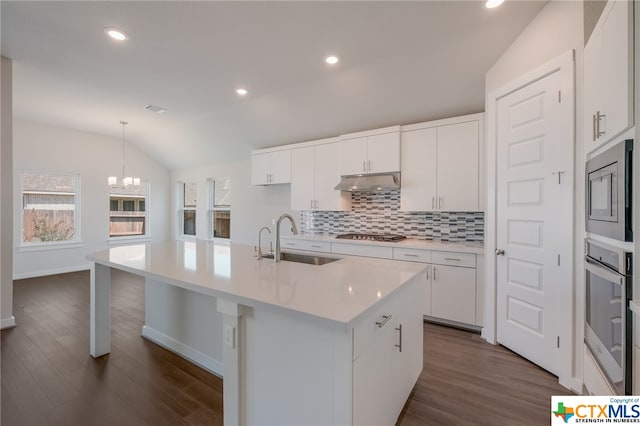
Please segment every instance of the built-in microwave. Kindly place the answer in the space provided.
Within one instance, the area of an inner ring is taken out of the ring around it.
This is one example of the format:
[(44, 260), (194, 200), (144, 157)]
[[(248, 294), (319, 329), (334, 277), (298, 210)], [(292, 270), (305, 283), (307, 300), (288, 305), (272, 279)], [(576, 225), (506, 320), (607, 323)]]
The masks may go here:
[(633, 241), (632, 224), (632, 162), (633, 140), (625, 140), (591, 159), (586, 164), (586, 231), (595, 234), (623, 241)]

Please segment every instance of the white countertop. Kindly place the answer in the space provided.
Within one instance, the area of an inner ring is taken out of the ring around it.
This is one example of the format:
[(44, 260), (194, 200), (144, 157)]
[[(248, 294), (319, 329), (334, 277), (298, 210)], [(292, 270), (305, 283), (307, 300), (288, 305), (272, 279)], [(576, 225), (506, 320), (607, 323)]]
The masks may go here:
[(275, 262), (269, 259), (257, 260), (252, 247), (243, 245), (223, 245), (199, 240), (194, 242), (184, 241), (116, 247), (86, 256), (90, 261), (154, 279), (201, 293), (217, 297), (223, 297), (243, 305), (255, 307), (271, 307), (293, 311), (347, 325), (427, 268), (422, 264), (402, 261), (338, 255), (328, 255), (342, 260), (319, 266), (290, 262)]
[(312, 241), (319, 241), (365, 245), (384, 246), (404, 248), (412, 248), (428, 250), (464, 253), (484, 254), (484, 244), (472, 242), (446, 242), (414, 239), (408, 238), (398, 242), (386, 242), (359, 240), (339, 239), (332, 235), (297, 234), (299, 235), (292, 235), (282, 236), (282, 239), (296, 239)]

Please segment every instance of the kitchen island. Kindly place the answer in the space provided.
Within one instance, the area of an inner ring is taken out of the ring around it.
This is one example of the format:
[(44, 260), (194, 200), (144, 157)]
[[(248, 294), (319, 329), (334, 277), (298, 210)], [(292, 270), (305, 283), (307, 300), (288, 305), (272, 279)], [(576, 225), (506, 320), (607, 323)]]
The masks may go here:
[[(285, 261), (277, 263), (267, 259), (257, 260), (250, 246), (178, 241), (166, 243), (117, 247), (87, 256), (93, 263), (91, 274), (91, 356), (98, 357), (110, 352), (110, 270), (115, 268), (145, 277), (147, 289), (160, 285), (185, 290), (200, 299), (214, 300), (219, 320), (200, 324), (221, 349), (224, 384), (224, 424), (233, 424), (394, 424), (422, 369), (422, 306), (425, 288), (425, 266), (416, 263), (344, 256), (339, 260), (320, 266)], [(170, 316), (180, 309), (180, 300), (167, 300), (161, 308)], [(146, 311), (159, 309), (146, 297)]]

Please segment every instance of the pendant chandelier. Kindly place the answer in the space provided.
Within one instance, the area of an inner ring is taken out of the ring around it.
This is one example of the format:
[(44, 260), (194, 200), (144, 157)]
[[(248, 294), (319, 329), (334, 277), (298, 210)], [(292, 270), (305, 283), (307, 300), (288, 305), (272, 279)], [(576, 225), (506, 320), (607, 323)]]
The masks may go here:
[(109, 186), (116, 187), (123, 187), (138, 186), (142, 183), (139, 177), (127, 177), (125, 173), (125, 126), (129, 123), (125, 121), (119, 121), (122, 125), (122, 174), (120, 177), (112, 176), (108, 177), (108, 182)]

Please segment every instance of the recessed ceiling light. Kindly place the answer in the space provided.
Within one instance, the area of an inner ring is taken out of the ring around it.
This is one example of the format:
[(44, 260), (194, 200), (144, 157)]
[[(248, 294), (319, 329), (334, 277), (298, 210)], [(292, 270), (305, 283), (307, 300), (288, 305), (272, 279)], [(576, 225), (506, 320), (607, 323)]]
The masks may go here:
[(339, 58), (336, 56), (332, 55), (326, 57), (325, 60), (326, 63), (332, 65), (336, 64), (339, 62)]
[(116, 28), (111, 27), (107, 27), (104, 31), (110, 37), (115, 40), (120, 41), (124, 41), (129, 39), (129, 36), (124, 32), (123, 31)]
[(236, 88), (236, 93), (241, 96), (244, 96), (248, 94), (248, 91), (246, 89), (242, 88), (238, 88), (237, 90)]
[(162, 107), (157, 105), (149, 104), (148, 104), (144, 106), (144, 108), (145, 110), (161, 114), (167, 111), (167, 108)]
[(505, 1), (503, 0), (486, 0), (484, 4), (486, 8), (494, 8), (499, 6)]

